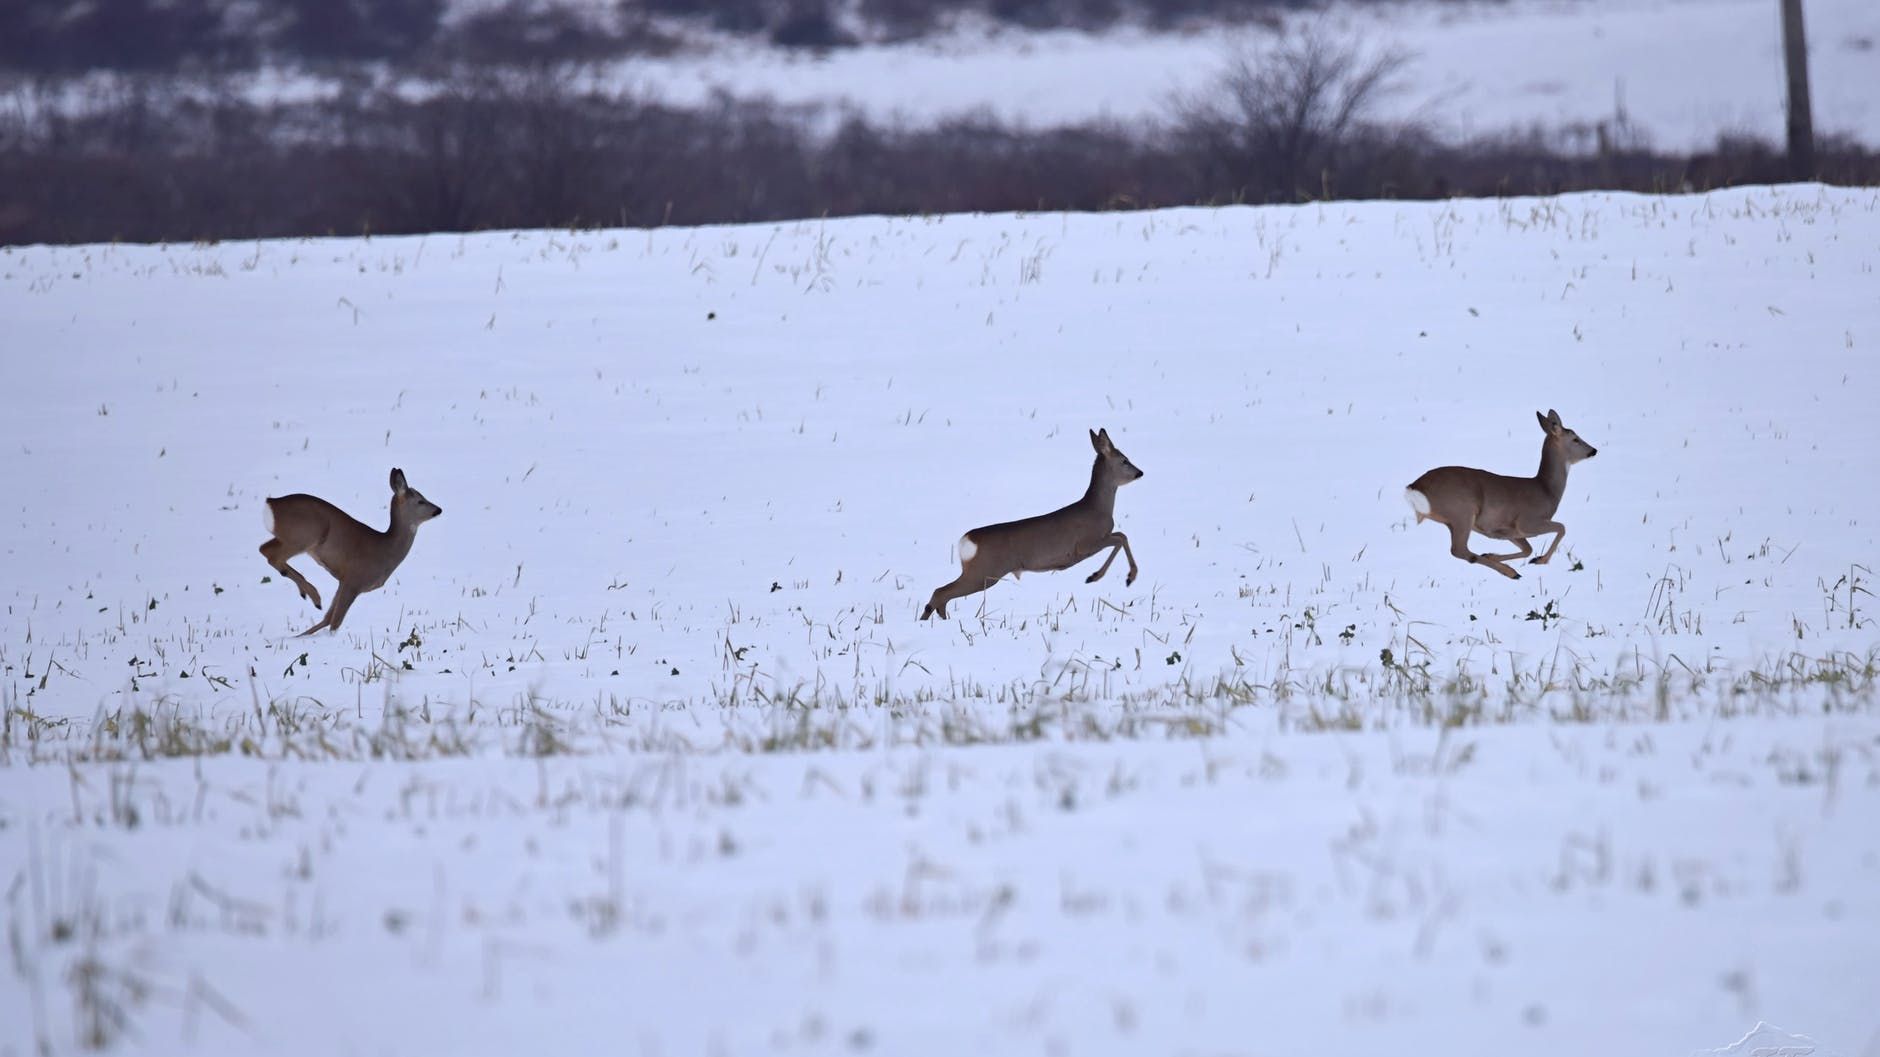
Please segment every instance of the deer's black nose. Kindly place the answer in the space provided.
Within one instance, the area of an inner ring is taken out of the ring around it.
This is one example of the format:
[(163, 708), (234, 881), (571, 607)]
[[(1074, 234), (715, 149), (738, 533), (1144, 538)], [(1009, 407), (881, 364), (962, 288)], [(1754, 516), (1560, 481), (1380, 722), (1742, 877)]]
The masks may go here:
[(443, 508), (437, 507), (435, 516), (440, 516), (443, 512)]
[(1587, 457), (1592, 457), (1598, 455), (1598, 450), (1595, 448), (1589, 448)]

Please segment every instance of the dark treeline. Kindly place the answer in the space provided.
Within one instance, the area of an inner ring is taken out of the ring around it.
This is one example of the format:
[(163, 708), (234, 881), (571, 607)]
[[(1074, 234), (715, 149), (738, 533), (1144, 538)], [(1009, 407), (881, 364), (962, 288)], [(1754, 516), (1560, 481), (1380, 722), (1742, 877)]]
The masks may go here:
[[(887, 128), (854, 118), (830, 132), (774, 105), (726, 100), (702, 110), (683, 110), (574, 88), (563, 75), (480, 73), (457, 76), (424, 98), (358, 91), (317, 103), (260, 106), (230, 93), (189, 93), (166, 81), (125, 80), (80, 108), (23, 105), (0, 113), (0, 243), (185, 240), (568, 226), (696, 224), (872, 213), (1135, 208), (1182, 204), (1533, 194), (1600, 188), (1663, 191), (1783, 180), (1783, 158), (1769, 148), (1743, 141), (1694, 158), (1629, 148), (1611, 134), (1585, 155), (1558, 154), (1538, 138), (1446, 145), (1414, 130), (1342, 119), (1363, 111), (1332, 92), (1316, 105), (1272, 105), (1256, 93), (1235, 104), (1195, 106), (1154, 127), (1093, 126), (1041, 131), (1016, 130), (987, 119), (962, 119), (918, 129)], [(1840, 184), (1880, 183), (1880, 155), (1831, 142), (1818, 152), (1821, 177)]]
[(671, 52), (702, 31), (764, 40), (783, 47), (821, 49), (919, 38), (965, 20), (1017, 28), (1102, 30), (1126, 23), (1156, 28), (1260, 22), (1273, 26), (1279, 12), (1301, 6), (1301, 0), (616, 0), (500, 0), (452, 14), (446, 0), (5, 0), (0, 3), (0, 73), (65, 74), (95, 71), (198, 72), (372, 61), (411, 67), (440, 62), (559, 62)]
[[(598, 59), (681, 47), (690, 26), (813, 47), (921, 35), (963, 14), (1036, 28), (1269, 19), (1290, 0), (782, 0), (619, 0), (613, 4), (508, 0), (447, 19), (448, 0), (0, 0), (0, 243), (187, 240), (559, 226), (694, 224), (873, 213), (1140, 208), (1174, 205), (1556, 193), (1582, 189), (1685, 190), (1785, 179), (1783, 158), (1761, 143), (1736, 139), (1695, 157), (1651, 151), (1621, 115), (1593, 127), (1455, 144), (1372, 116), (1398, 84), (1408, 58), (1311, 32), (1274, 34), (1272, 50), (1231, 59), (1212, 87), (1156, 121), (1026, 131), (980, 116), (915, 129), (797, 112), (767, 103), (726, 99), (689, 111), (587, 86)], [(310, 102), (260, 103), (230, 70), (298, 71), (327, 94)], [(1852, 144), (1821, 143), (1817, 175), (1847, 185), (1880, 183), (1880, 156)]]

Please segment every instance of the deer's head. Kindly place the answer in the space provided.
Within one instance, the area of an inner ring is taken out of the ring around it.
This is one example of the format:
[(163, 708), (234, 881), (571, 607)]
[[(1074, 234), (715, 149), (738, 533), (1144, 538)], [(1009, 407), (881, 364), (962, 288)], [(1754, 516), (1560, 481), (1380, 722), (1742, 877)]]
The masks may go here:
[(390, 474), (390, 485), (393, 493), (392, 504), (393, 522), (415, 526), (442, 514), (442, 508), (426, 499), (417, 489), (410, 488), (401, 469), (393, 468)]
[(1557, 446), (1569, 465), (1597, 455), (1597, 449), (1583, 440), (1575, 431), (1565, 426), (1556, 411), (1551, 409), (1543, 415), (1537, 411), (1537, 419), (1548, 436), (1548, 443)]
[(1102, 474), (1119, 485), (1128, 483), (1143, 476), (1143, 472), (1130, 461), (1127, 456), (1114, 446), (1105, 428), (1090, 433), (1092, 445), (1098, 456)]

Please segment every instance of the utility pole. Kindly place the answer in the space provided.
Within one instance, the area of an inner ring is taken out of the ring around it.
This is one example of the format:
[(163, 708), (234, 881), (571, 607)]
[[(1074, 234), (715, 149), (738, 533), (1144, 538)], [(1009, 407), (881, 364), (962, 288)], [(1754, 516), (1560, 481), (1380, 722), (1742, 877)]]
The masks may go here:
[(1781, 0), (1782, 31), (1787, 82), (1787, 142), (1790, 178), (1796, 180), (1811, 180), (1815, 178), (1814, 144), (1802, 6), (1802, 0)]

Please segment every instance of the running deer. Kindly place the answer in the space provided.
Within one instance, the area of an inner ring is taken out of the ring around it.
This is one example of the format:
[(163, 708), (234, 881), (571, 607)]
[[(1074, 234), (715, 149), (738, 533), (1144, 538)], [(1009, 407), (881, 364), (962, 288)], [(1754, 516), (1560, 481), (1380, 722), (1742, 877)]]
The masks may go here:
[(967, 532), (957, 544), (963, 571), (956, 580), (935, 589), (920, 619), (925, 620), (935, 614), (946, 620), (948, 601), (986, 590), (1007, 574), (1065, 570), (1110, 547), (1110, 555), (1085, 582), (1095, 582), (1106, 573), (1120, 551), (1128, 561), (1126, 584), (1133, 584), (1139, 572), (1126, 536), (1114, 529), (1114, 498), (1119, 487), (1143, 476), (1143, 472), (1113, 445), (1105, 429), (1089, 433), (1096, 456), (1089, 485), (1082, 498), (1055, 511), (1025, 519), (975, 528)]
[(267, 499), (267, 526), (273, 537), (258, 548), (270, 565), (298, 586), (299, 593), (318, 609), (321, 603), (319, 591), (286, 561), (305, 552), (337, 579), (332, 601), (319, 622), (300, 635), (305, 636), (326, 628), (336, 632), (357, 595), (380, 588), (409, 553), (419, 524), (441, 515), (442, 509), (408, 486), (403, 471), (394, 468), (391, 472), (390, 526), (384, 533), (369, 527), (323, 499), (303, 493)]
[[(1564, 537), (1565, 526), (1552, 519), (1562, 499), (1570, 466), (1597, 454), (1597, 450), (1564, 425), (1555, 410), (1536, 415), (1545, 434), (1538, 473), (1533, 477), (1510, 477), (1468, 467), (1446, 466), (1426, 472), (1409, 486), (1404, 494), (1420, 523), (1427, 519), (1449, 526), (1452, 541), (1451, 553), (1460, 560), (1487, 565), (1509, 578), (1519, 579), (1521, 575), (1504, 563), (1533, 554), (1528, 538), (1552, 533), (1556, 534), (1546, 552), (1531, 559), (1531, 565), (1548, 563)], [(1467, 548), (1471, 531), (1496, 539), (1513, 541), (1520, 549), (1517, 553), (1501, 555), (1477, 554)]]

